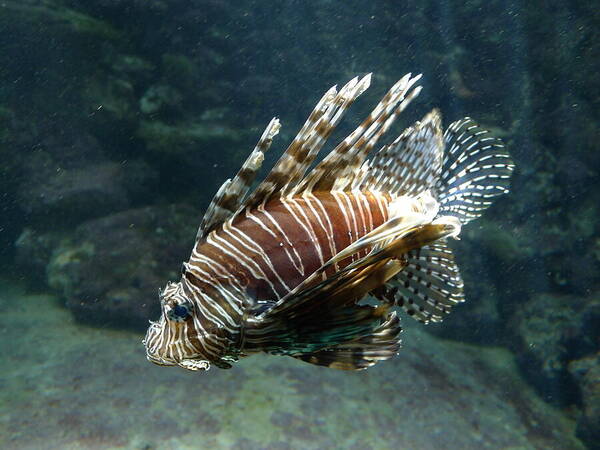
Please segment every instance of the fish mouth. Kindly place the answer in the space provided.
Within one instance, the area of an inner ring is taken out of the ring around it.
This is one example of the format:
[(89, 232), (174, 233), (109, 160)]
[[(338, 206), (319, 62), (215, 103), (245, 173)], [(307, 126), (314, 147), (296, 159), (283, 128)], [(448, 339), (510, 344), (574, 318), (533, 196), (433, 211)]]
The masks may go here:
[(147, 353), (147, 357), (148, 361), (160, 366), (178, 366), (191, 371), (206, 371), (210, 369), (210, 362), (206, 360), (198, 359), (184, 359), (180, 361), (169, 360)]
[(210, 361), (201, 359), (198, 358), (194, 359), (188, 358), (177, 361), (169, 358), (169, 359), (164, 358), (156, 354), (152, 353), (147, 350), (146, 355), (148, 361), (160, 366), (178, 366), (191, 371), (205, 371), (210, 369)]
[(209, 361), (205, 360), (195, 359), (185, 359), (178, 363), (178, 366), (191, 371), (206, 371), (210, 369), (210, 365)]
[(149, 362), (161, 366), (178, 366), (191, 371), (205, 371), (210, 369), (210, 363), (208, 360), (202, 359), (202, 355), (198, 354), (194, 354), (190, 355), (186, 358), (176, 359), (163, 357), (161, 354), (165, 355), (160, 348), (153, 348), (148, 345), (149, 341), (149, 336), (153, 329), (152, 325), (142, 342), (146, 349), (146, 357)]

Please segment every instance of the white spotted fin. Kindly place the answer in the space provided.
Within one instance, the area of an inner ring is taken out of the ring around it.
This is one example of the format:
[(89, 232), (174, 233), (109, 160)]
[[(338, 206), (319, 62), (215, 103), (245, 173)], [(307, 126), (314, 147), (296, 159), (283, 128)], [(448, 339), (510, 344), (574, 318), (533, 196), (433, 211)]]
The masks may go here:
[[(442, 137), (440, 113), (435, 109), (421, 121), (406, 130), (391, 144), (382, 148), (363, 168), (365, 175), (360, 187), (410, 197), (431, 193), (436, 199), (436, 221), (454, 222), (455, 230), (446, 237), (458, 237), (461, 226), (480, 216), (496, 197), (508, 192), (510, 177), (515, 165), (499, 139), (492, 137), (469, 118), (452, 123)], [(425, 323), (442, 321), (454, 305), (464, 301), (463, 283), (452, 252), (444, 238), (409, 251), (403, 257), (407, 266), (373, 294), (378, 297), (400, 307), (417, 320)], [(380, 229), (390, 228), (394, 221), (398, 222), (410, 216), (403, 212), (369, 234), (381, 236)]]
[(468, 117), (450, 124), (444, 135), (445, 145), (444, 159), (441, 174), (436, 184), (436, 190), (439, 194), (440, 208), (440, 214), (456, 216), (464, 224), (480, 216), (492, 204), (493, 199), (509, 191), (510, 179), (515, 165), (500, 139), (489, 135), (489, 133)]
[(438, 110), (434, 109), (421, 120), (405, 130), (391, 144), (383, 146), (369, 161), (365, 162), (362, 168), (364, 175), (356, 187), (360, 189), (413, 197), (428, 191), (433, 192), (441, 175), (444, 150), (443, 135), (441, 125), (441, 116)]
[(454, 257), (445, 240), (444, 238), (418, 249), (406, 253), (406, 267), (380, 289), (373, 292), (375, 296), (392, 304), (401, 307), (406, 313), (422, 323), (441, 322), (445, 316), (450, 313), (453, 306), (464, 301), (463, 283), (457, 266), (454, 261)]

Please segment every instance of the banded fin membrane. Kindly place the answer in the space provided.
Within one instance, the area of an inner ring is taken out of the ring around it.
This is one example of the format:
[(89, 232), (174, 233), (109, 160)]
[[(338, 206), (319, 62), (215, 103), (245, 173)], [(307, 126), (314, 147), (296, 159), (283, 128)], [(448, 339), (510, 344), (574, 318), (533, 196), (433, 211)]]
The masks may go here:
[(490, 206), (495, 198), (509, 192), (510, 178), (515, 165), (499, 138), (492, 137), (476, 123), (468, 117), (450, 124), (444, 135), (446, 149), (440, 177), (436, 184), (436, 190), (439, 195), (440, 207), (440, 215), (449, 215), (457, 217), (463, 224), (481, 216), (484, 210)]
[(453, 306), (464, 301), (463, 282), (451, 251), (444, 238), (416, 250), (406, 253), (406, 267), (394, 277), (388, 281), (382, 291), (374, 293), (376, 296), (402, 308), (409, 315), (422, 323), (441, 322), (445, 316), (450, 313)]
[(293, 191), (297, 194), (304, 192), (335, 191), (349, 191), (362, 173), (361, 166), (368, 155), (379, 139), (388, 129), (414, 98), (418, 96), (421, 90), (420, 86), (413, 86), (420, 80), (421, 75), (413, 76), (409, 73), (394, 84), (365, 120), (349, 135), (332, 150), (301, 182)]
[(385, 133), (399, 115), (420, 92), (421, 86), (413, 87), (421, 77), (408, 74), (396, 83), (359, 127), (346, 138), (307, 174), (307, 171), (350, 106), (370, 85), (371, 73), (361, 78), (355, 77), (347, 83), (338, 91), (336, 85), (329, 89), (319, 101), (299, 132), (262, 182), (248, 195), (249, 188), (262, 164), (266, 152), (280, 128), (279, 120), (274, 118), (267, 127), (257, 145), (235, 177), (226, 181), (215, 195), (204, 216), (197, 234), (197, 241), (228, 220), (232, 220), (245, 209), (257, 207), (273, 198), (291, 196), (320, 191), (349, 190), (362, 178), (362, 163), (379, 138)]

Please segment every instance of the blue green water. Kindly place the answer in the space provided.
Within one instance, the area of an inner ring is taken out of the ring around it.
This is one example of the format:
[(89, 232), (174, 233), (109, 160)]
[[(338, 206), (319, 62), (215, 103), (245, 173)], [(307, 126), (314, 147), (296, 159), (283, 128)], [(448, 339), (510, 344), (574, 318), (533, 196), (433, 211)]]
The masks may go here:
[[(598, 198), (600, 69), (598, 2), (351, 1), (86, 0), (10, 0), (0, 3), (0, 280), (0, 447), (5, 448), (280, 448), (597, 448), (600, 441), (600, 247)], [(331, 140), (343, 138), (404, 73), (423, 73), (423, 91), (389, 133), (391, 139), (436, 106), (442, 111), (444, 125), (469, 115), (502, 139), (517, 164), (510, 193), (494, 204), (481, 219), (466, 226), (454, 247), (468, 299), (441, 324), (424, 327), (405, 318), (404, 348), (397, 358), (360, 373), (339, 372), (275, 356), (251, 357), (228, 371), (189, 373), (177, 368), (161, 368), (147, 363), (141, 341), (148, 320), (159, 316), (156, 290), (179, 275), (181, 262), (187, 259), (204, 209), (224, 179), (233, 176), (272, 117), (279, 117), (283, 126), (264, 162), (267, 167), (279, 157), (326, 88), (373, 71), (372, 87), (355, 104)]]

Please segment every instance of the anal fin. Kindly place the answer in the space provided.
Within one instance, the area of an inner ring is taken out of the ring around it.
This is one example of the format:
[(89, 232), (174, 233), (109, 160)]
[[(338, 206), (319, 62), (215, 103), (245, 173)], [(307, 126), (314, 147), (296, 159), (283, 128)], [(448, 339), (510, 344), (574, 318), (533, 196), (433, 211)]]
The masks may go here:
[(422, 323), (441, 322), (445, 316), (450, 313), (453, 306), (464, 301), (463, 283), (452, 253), (444, 239), (415, 250), (412, 250), (405, 255), (407, 265), (404, 269), (386, 283), (385, 287), (374, 294), (379, 298), (404, 309), (411, 316)]

